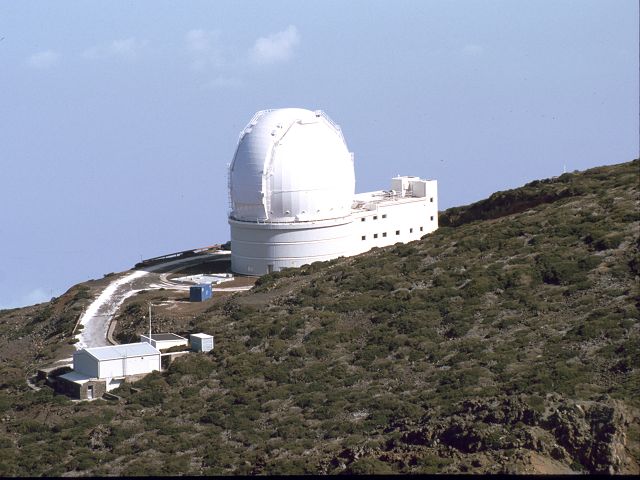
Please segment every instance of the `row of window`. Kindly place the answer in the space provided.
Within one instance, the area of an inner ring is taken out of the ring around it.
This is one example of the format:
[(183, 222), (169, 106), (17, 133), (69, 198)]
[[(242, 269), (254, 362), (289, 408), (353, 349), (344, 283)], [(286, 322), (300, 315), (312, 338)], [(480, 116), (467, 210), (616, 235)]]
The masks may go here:
[[(376, 233), (372, 235), (374, 239), (377, 239), (379, 235), (380, 234)], [(383, 238), (387, 237), (387, 232), (383, 232), (382, 235)], [(361, 238), (362, 241), (366, 240), (366, 235), (362, 235)], [(396, 230), (395, 233), (397, 236), (400, 235), (400, 230)], [(409, 228), (409, 233), (413, 233), (413, 228)], [(423, 226), (419, 227), (419, 228), (422, 233), (423, 230)], [(433, 219), (433, 217), (430, 218)]]
[[(377, 220), (379, 216), (375, 215), (373, 216), (373, 220)], [(387, 214), (382, 214), (381, 217), (384, 218), (382, 219), (387, 218)], [(363, 222), (367, 219), (364, 217), (362, 217), (361, 220)]]
[[(375, 215), (371, 218), (374, 220), (377, 220), (379, 216)], [(381, 217), (383, 219), (387, 218), (387, 214), (382, 214)], [(361, 222), (362, 222), (366, 221), (366, 217), (361, 217)], [(432, 216), (431, 215), (430, 220), (433, 221), (434, 217)]]

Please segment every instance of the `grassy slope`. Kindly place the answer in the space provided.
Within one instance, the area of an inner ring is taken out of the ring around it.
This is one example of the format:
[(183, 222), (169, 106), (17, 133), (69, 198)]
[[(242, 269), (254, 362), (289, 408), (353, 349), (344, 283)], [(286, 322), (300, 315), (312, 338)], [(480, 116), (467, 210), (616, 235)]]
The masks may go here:
[(218, 344), (212, 355), (193, 355), (174, 363), (168, 372), (147, 377), (138, 392), (122, 387), (120, 403), (71, 404), (45, 390), (37, 393), (19, 391), (14, 384), (0, 394), (0, 409), (7, 418), (0, 426), (0, 474), (57, 474), (71, 470), (88, 473), (217, 473), (525, 471), (536, 458), (544, 458), (556, 469), (635, 472), (638, 460), (639, 356), (638, 280), (639, 216), (638, 161), (537, 182), (495, 195), (477, 204), (448, 210), (441, 217), (442, 228), (420, 241), (262, 277), (252, 292), (240, 294), (196, 318), (196, 329), (213, 333)]

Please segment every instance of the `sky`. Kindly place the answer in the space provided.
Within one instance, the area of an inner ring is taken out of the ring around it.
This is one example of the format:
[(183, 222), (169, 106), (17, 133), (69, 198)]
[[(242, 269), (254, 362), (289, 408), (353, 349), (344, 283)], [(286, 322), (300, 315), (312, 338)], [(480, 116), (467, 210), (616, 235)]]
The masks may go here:
[(227, 173), (241, 131), (256, 111), (269, 108), (296, 107), (324, 110), (342, 129), (349, 148), (355, 154), (356, 192), (387, 188), (392, 175), (415, 175), (438, 180), (440, 209), (471, 203), (496, 192), (570, 171), (633, 160), (639, 152), (638, 61), (638, 1), (574, 0), (498, 1), (494, 0), (344, 1), (64, 1), (0, 0), (0, 310), (48, 300), (80, 282), (130, 268), (143, 258), (224, 242), (229, 239)]

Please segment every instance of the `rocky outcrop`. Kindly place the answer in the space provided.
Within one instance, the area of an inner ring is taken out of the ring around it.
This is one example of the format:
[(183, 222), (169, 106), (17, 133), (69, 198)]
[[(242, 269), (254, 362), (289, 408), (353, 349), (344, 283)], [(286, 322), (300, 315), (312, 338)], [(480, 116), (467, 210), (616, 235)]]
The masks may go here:
[(461, 403), (455, 414), (442, 419), (434, 415), (425, 416), (420, 425), (412, 428), (400, 428), (403, 432), (399, 440), (403, 445), (429, 448), (448, 447), (465, 455), (484, 454), (494, 454), (501, 451), (520, 452), (528, 450), (562, 463), (577, 471), (587, 471), (591, 473), (632, 473), (638, 464), (629, 456), (626, 444), (626, 432), (633, 418), (620, 403), (606, 397), (596, 402), (578, 402), (553, 394), (544, 399), (544, 408), (531, 408), (525, 396), (467, 400)]
[(585, 402), (581, 404), (565, 401), (554, 407), (544, 421), (545, 428), (553, 434), (557, 442), (566, 449), (573, 459), (581, 464), (589, 471), (593, 473), (606, 473), (610, 474), (619, 473), (625, 468), (626, 433), (631, 420), (619, 403), (603, 397), (603, 402)]

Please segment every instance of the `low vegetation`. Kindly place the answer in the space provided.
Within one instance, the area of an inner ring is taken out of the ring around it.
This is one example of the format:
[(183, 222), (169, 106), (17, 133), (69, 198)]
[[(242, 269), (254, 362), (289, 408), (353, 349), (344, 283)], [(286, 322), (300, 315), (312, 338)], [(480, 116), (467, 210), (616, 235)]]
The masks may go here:
[[(0, 389), (0, 475), (59, 475), (67, 473), (98, 475), (503, 472), (560, 472), (637, 473), (639, 461), (640, 361), (639, 281), (640, 207), (637, 161), (531, 183), (472, 205), (447, 210), (440, 217), (441, 228), (421, 240), (261, 277), (252, 291), (233, 296), (192, 320), (196, 330), (215, 334), (217, 347), (209, 354), (192, 354), (179, 358), (165, 371), (114, 391), (121, 400), (73, 403), (45, 388), (36, 392), (25, 387), (26, 364), (4, 358)], [(75, 317), (57, 313), (52, 323), (56, 302), (22, 312), (0, 311), (0, 333), (12, 331), (15, 339), (44, 322), (52, 325), (51, 332), (72, 330)], [(67, 293), (67, 305), (80, 294), (81, 290)]]

